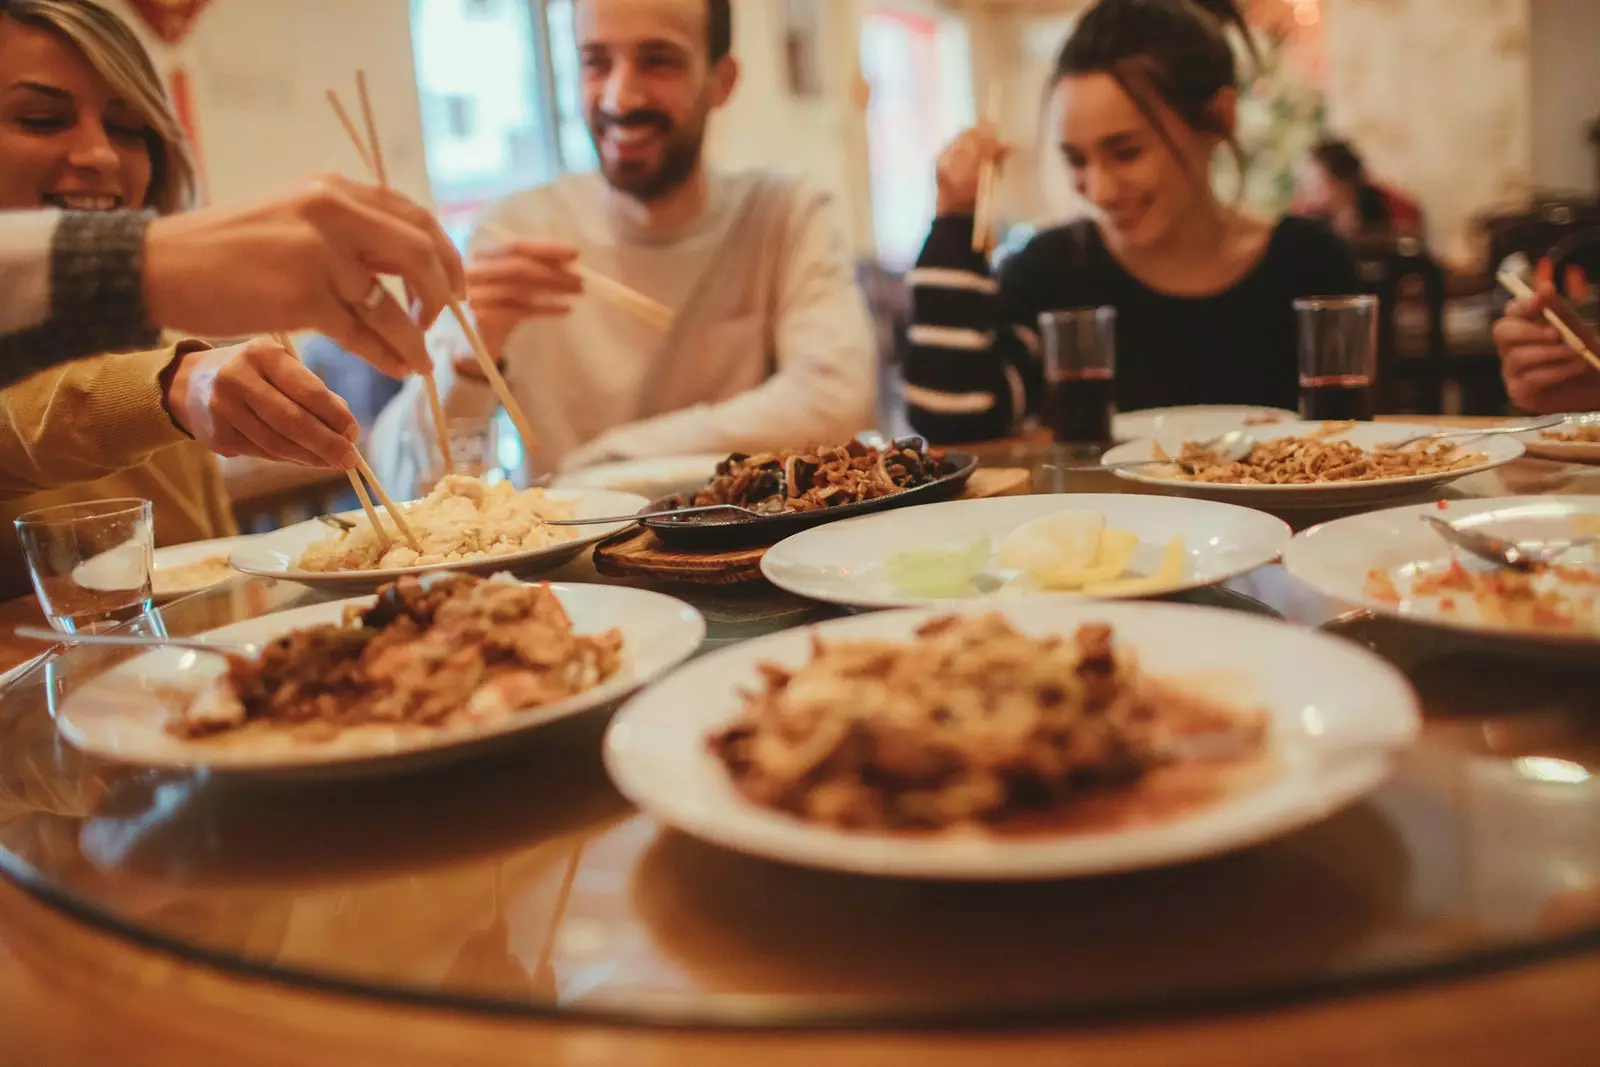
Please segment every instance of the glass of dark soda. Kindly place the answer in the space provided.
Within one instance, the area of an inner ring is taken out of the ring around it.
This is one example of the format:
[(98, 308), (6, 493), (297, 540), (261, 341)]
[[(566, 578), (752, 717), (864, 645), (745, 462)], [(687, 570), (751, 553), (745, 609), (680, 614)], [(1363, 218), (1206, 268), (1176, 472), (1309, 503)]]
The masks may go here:
[(1108, 306), (1041, 313), (1039, 320), (1047, 398), (1047, 413), (1056, 443), (1108, 445), (1112, 442), (1112, 420), (1115, 413), (1115, 309)]
[(1371, 295), (1307, 297), (1294, 301), (1298, 328), (1299, 392), (1301, 417), (1310, 421), (1369, 421), (1374, 417), (1376, 400), (1374, 389), (1377, 365), (1379, 298)]

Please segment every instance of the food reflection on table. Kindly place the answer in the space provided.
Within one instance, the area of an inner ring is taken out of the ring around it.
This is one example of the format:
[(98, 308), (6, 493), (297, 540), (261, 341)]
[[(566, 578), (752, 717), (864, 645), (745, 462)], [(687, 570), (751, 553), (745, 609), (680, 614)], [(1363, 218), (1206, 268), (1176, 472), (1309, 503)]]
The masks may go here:
[[(1260, 758), (1267, 740), (1264, 712), (1221, 707), (1142, 674), (1135, 649), (1117, 645), (1109, 625), (1082, 625), (1073, 636), (1028, 637), (999, 614), (940, 617), (921, 626), (910, 644), (879, 640), (816, 642), (811, 662), (794, 670), (764, 664), (762, 690), (749, 695), (739, 719), (708, 741), (739, 789), (750, 800), (815, 822), (857, 829), (1049, 828), (1054, 817), (1070, 818), (1074, 805), (1116, 793), (1123, 804), (1102, 819), (1115, 827), (1181, 813), (1185, 806), (1162, 794), (1153, 777), (1173, 765), (1201, 761), (1222, 780), (1240, 763)], [(1203, 803), (1226, 791), (1225, 785), (1196, 791), (1192, 781), (1182, 796)]]

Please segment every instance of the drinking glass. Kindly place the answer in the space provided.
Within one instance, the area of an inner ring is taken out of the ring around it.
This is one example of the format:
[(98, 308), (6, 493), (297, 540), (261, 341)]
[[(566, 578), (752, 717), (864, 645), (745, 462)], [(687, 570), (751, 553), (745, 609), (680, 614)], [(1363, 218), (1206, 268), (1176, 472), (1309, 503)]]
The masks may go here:
[(149, 612), (152, 604), (152, 577), (154, 545), (152, 503), (146, 499), (122, 498), (58, 506), (30, 512), (13, 520), (36, 593), (51, 627), (66, 633), (99, 633)]
[(417, 487), (418, 495), (425, 495), (447, 475), (465, 475), (479, 477), (491, 482), (497, 480), (504, 473), (499, 454), (500, 439), (498, 420), (493, 414), (480, 417), (459, 417), (447, 419), (446, 430), (451, 450), (452, 465), (446, 470), (436, 443), (430, 437), (428, 442), (429, 470), (422, 483)]
[(1112, 306), (1045, 312), (1039, 318), (1047, 396), (1047, 413), (1056, 443), (1108, 445), (1112, 439), (1112, 420), (1115, 413), (1115, 341), (1116, 311)]
[(1375, 413), (1374, 383), (1377, 365), (1379, 298), (1371, 295), (1306, 297), (1294, 301), (1298, 328), (1300, 412), (1303, 419), (1314, 421), (1370, 421)]

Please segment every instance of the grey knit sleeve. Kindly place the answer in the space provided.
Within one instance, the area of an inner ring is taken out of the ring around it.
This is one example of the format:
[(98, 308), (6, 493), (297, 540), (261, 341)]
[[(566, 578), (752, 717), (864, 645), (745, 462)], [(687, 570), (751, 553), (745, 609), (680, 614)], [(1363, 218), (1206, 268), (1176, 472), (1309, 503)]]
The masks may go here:
[[(56, 364), (103, 352), (151, 346), (158, 340), (158, 331), (146, 320), (141, 273), (145, 232), (152, 215), (132, 212), (63, 212), (49, 245), (49, 297), (41, 318), (0, 335), (0, 385), (8, 384)], [(0, 292), (0, 301), (10, 298)]]

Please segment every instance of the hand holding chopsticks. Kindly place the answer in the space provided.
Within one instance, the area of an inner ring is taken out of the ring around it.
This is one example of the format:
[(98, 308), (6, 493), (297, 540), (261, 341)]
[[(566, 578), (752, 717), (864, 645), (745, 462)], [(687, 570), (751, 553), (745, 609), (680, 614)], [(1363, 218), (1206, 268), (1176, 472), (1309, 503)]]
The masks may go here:
[[(388, 552), (393, 543), (379, 517), (371, 499), (357, 474), (358, 469), (371, 484), (373, 491), (378, 497), (413, 550), (420, 554), (422, 550), (420, 543), (399, 509), (385, 491), (358, 448), (353, 446), (356, 469), (346, 469), (347, 476), (371, 524), (375, 534), (384, 552)], [(301, 357), (290, 335), (282, 333), (274, 333), (273, 340), (298, 361)]]
[[(1593, 367), (1596, 371), (1600, 371), (1600, 358), (1580, 336), (1577, 331), (1549, 306), (1544, 306), (1542, 310), (1544, 318), (1560, 335), (1564, 343)], [(1538, 295), (1524, 279), (1510, 271), (1501, 271), (1498, 275), (1498, 280), (1512, 295), (1520, 300), (1538, 300)]]

